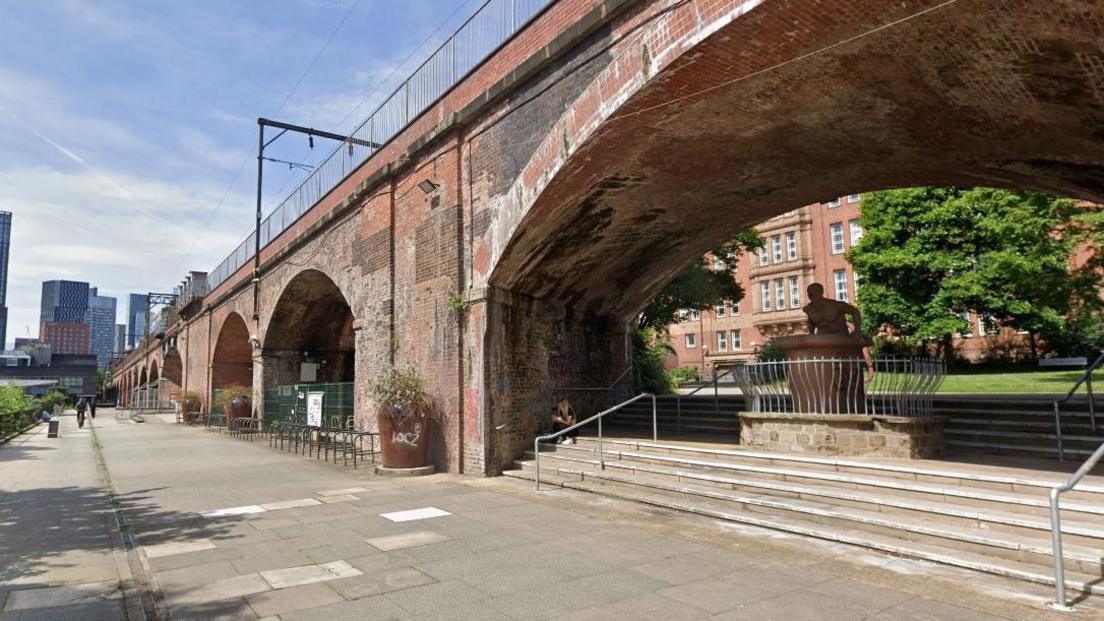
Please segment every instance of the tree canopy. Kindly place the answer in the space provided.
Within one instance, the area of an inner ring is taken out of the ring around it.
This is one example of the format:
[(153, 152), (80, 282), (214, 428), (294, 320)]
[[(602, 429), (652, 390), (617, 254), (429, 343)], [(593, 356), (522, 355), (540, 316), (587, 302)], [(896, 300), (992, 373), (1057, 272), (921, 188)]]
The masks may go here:
[(943, 343), (948, 353), (953, 334), (970, 331), (964, 314), (973, 310), (1000, 325), (1022, 330), (1056, 345), (1066, 341), (1072, 316), (1085, 309), (1089, 300), (1099, 301), (1100, 269), (1078, 269), (1070, 264), (1075, 249), (1084, 244), (1096, 245), (1102, 229), (1096, 214), (1073, 201), (1035, 192), (1018, 192), (987, 188), (942, 188), (924, 187), (869, 193), (864, 198), (860, 216), (865, 235), (848, 255), (862, 283), (858, 296), (866, 330), (871, 331), (890, 324), (901, 336), (918, 341), (932, 339)]
[(670, 325), (679, 321), (678, 312), (682, 310), (707, 310), (720, 305), (726, 300), (737, 301), (744, 297), (743, 288), (735, 281), (734, 272), (742, 253), (756, 251), (764, 242), (755, 230), (749, 229), (739, 233), (710, 252), (710, 261), (696, 261), (681, 272), (657, 295), (651, 300), (638, 319), (638, 329), (652, 328), (661, 333), (666, 331)]

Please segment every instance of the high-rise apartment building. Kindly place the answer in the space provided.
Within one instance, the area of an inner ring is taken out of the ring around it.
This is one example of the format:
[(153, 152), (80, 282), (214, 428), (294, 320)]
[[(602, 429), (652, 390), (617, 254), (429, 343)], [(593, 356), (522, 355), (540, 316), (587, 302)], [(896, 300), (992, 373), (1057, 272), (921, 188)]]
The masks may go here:
[(89, 310), (90, 292), (88, 283), (70, 281), (57, 280), (43, 282), (40, 312), (40, 339), (50, 344), (55, 354), (89, 354), (91, 346), (91, 333), (89, 323)]
[(0, 211), (0, 349), (5, 348), (7, 343), (6, 339), (8, 318), (8, 308), (6, 302), (6, 298), (9, 268), (9, 256), (11, 233), (12, 213), (5, 211)]
[(146, 317), (148, 296), (144, 294), (139, 294), (131, 293), (128, 297), (127, 324), (127, 348), (132, 349), (145, 338), (147, 332), (146, 321)]
[(94, 287), (89, 289), (88, 308), (88, 321), (90, 329), (90, 350), (97, 358), (97, 363), (100, 368), (106, 368), (115, 350), (115, 343), (116, 309), (117, 303), (116, 298), (98, 295), (98, 289)]

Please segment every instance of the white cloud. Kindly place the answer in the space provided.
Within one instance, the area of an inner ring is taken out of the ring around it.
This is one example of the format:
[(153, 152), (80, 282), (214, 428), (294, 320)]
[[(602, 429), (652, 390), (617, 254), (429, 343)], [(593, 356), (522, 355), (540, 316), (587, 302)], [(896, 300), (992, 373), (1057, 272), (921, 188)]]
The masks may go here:
[[(86, 170), (63, 172), (42, 167), (0, 170), (0, 207), (13, 212), (11, 259), (9, 273), (9, 338), (24, 335), (26, 325), (36, 334), (41, 281), (60, 278), (89, 281), (104, 294), (122, 298), (129, 292), (172, 289), (188, 269), (210, 270), (237, 242), (249, 219), (249, 198), (233, 194), (204, 231), (200, 232), (201, 223), (221, 196), (223, 188), (211, 185), (176, 185), (114, 172), (95, 174)], [(123, 202), (101, 178), (105, 176), (115, 184), (129, 188), (134, 200)], [(171, 273), (194, 238), (196, 242), (190, 259), (175, 273)]]

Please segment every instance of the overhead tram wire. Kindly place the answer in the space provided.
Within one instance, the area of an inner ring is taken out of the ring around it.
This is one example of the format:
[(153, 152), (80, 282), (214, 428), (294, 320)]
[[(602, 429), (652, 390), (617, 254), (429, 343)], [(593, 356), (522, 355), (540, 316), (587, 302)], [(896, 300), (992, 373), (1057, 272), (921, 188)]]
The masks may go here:
[[(359, 110), (367, 103), (402, 69), (459, 14), (461, 10), (470, 4), (473, 0), (462, 0), (451, 13), (404, 58), (400, 63), (393, 67), (389, 74), (377, 82), (370, 92), (340, 120), (334, 125), (335, 129), (339, 129)], [(305, 176), (287, 175), (281, 185), (273, 194), (264, 212), (271, 212), (278, 202), (284, 199), (283, 191), (293, 179), (301, 181)], [(316, 166), (319, 159), (326, 153), (321, 153), (312, 160)], [(351, 135), (355, 127), (344, 131), (344, 133)], [(299, 159), (305, 158), (311, 153), (307, 150)]]
[[(212, 208), (207, 214), (203, 223), (193, 238), (185, 253), (174, 267), (169, 275), (170, 281), (189, 257), (199, 239), (206, 231), (214, 215), (222, 206), (238, 180), (246, 165), (257, 157), (256, 149), (252, 149), (247, 157), (242, 161), (219, 201)], [(279, 114), (327, 49), (353, 12), (358, 8), (363, 0), (355, 0), (348, 9), (314, 57), (293, 85), (284, 96), (276, 110), (274, 116)]]

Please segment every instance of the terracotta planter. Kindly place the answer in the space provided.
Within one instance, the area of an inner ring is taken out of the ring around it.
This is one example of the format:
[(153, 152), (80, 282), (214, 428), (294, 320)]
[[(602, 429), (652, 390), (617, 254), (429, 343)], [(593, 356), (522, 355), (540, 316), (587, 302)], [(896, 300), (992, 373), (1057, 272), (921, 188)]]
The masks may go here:
[(383, 466), (389, 468), (418, 468), (428, 465), (428, 455), (432, 425), (431, 421), (421, 416), (398, 420), (391, 416), (377, 415)]
[(234, 419), (241, 417), (250, 417), (252, 414), (251, 403), (251, 399), (247, 397), (238, 397), (231, 401), (227, 409), (226, 413), (228, 421)]

